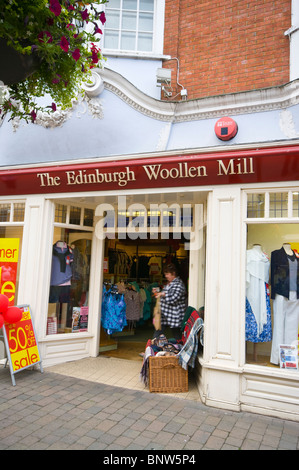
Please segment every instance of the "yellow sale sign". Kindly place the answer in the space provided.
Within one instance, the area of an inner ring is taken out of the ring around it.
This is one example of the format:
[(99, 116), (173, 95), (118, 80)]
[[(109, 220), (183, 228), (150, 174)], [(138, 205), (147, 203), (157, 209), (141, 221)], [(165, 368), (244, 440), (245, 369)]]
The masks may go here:
[(13, 374), (36, 364), (39, 363), (42, 372), (41, 359), (38, 344), (36, 337), (32, 318), (29, 305), (17, 307), (22, 311), (22, 318), (19, 322), (8, 324), (10, 323), (5, 323), (3, 327), (4, 336), (11, 372), (13, 383), (15, 386), (15, 382)]
[(39, 353), (34, 331), (29, 307), (20, 309), (24, 312), (22, 318), (18, 323), (12, 324), (5, 324), (5, 328), (7, 336), (13, 371), (16, 371), (34, 364), (40, 361)]
[(7, 296), (9, 300), (9, 306), (13, 306), (15, 300), (16, 286), (17, 272), (19, 253), (19, 238), (1, 238), (0, 241), (0, 293)]

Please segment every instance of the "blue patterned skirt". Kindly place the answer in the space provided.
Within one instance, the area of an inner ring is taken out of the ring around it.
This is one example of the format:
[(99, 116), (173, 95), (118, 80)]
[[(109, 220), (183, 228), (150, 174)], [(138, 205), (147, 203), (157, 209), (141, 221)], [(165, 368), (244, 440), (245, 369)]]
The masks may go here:
[(260, 335), (258, 337), (257, 330), (257, 325), (255, 317), (252, 311), (251, 306), (247, 298), (246, 299), (246, 315), (245, 336), (245, 340), (256, 343), (263, 342), (268, 342), (272, 340), (272, 322), (271, 315), (270, 296), (268, 290), (268, 286), (265, 282), (265, 289), (267, 312), (267, 321)]

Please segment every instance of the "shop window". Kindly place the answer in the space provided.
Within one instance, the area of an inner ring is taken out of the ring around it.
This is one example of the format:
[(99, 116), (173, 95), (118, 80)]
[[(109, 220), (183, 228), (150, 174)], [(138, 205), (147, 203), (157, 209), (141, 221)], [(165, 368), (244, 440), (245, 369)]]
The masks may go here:
[(292, 193), (293, 205), (293, 217), (299, 217), (299, 192), (294, 192)]
[(19, 203), (15, 202), (13, 203), (8, 203), (0, 204), (0, 222), (23, 222), (24, 220), (25, 208), (25, 203)]
[(81, 208), (79, 207), (75, 207), (71, 206), (70, 209), (70, 219), (69, 223), (75, 225), (80, 225), (81, 217)]
[(18, 203), (15, 202), (11, 203), (0, 204), (0, 292), (9, 298), (9, 304), (12, 306), (17, 304), (19, 281), (19, 276), (21, 257), (23, 230), (23, 224), (25, 212), (25, 204), (20, 202)]
[(265, 203), (265, 195), (263, 194), (250, 194), (249, 196), (248, 194), (247, 211), (247, 217), (252, 218), (257, 218), (264, 217)]
[(287, 218), (299, 218), (299, 191), (289, 191), (288, 190), (277, 192), (273, 191), (254, 193), (247, 193), (247, 219), (265, 218), (268, 219)]
[(0, 222), (8, 222), (10, 219), (10, 204), (1, 204), (0, 209)]
[(67, 205), (57, 204), (55, 206), (55, 222), (60, 223), (66, 223), (67, 211)]
[(25, 204), (23, 203), (15, 203), (13, 206), (13, 221), (16, 222), (23, 222), (24, 220), (25, 208)]
[[(246, 278), (245, 330), (246, 352), (246, 362), (276, 368), (291, 370), (298, 372), (299, 304), (299, 240), (298, 192), (293, 190), (267, 191), (263, 193), (247, 194), (247, 227)], [(264, 201), (265, 211), (257, 216), (257, 201)], [(263, 217), (263, 221), (257, 221), (256, 217)]]
[[(74, 333), (84, 332), (88, 330), (88, 317), (89, 281), (92, 241), (94, 211), (91, 209), (57, 204), (55, 210), (54, 234), (53, 238), (51, 271), (50, 280), (47, 325), (47, 334)], [(65, 223), (61, 222), (64, 219)]]
[(94, 210), (85, 208), (84, 211), (84, 219), (83, 223), (85, 227), (86, 226), (92, 227), (94, 222)]
[(288, 213), (288, 193), (284, 192), (282, 193), (270, 193), (270, 200), (269, 215), (270, 219), (272, 217), (276, 218), (287, 217)]

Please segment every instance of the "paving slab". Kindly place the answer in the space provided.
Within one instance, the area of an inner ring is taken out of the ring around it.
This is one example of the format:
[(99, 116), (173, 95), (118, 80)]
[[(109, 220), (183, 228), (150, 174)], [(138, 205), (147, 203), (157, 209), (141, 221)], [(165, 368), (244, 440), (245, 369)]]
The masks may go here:
[(134, 389), (101, 382), (99, 373), (95, 374), (95, 363), (92, 359), (93, 377), (85, 373), (79, 377), (79, 364), (72, 364), (70, 376), (67, 372), (67, 368), (62, 366), (45, 368), (43, 374), (38, 370), (25, 370), (16, 375), (16, 386), (12, 386), (9, 368), (0, 368), (0, 450), (102, 450), (101, 455), (119, 455), (117, 451), (126, 451), (126, 455), (146, 455), (150, 452), (174, 451), (180, 455), (184, 452), (189, 455), (205, 450), (299, 450), (299, 423), (291, 421), (245, 412), (236, 412), (211, 408), (202, 404), (198, 396), (193, 395), (193, 399), (169, 394), (152, 394), (141, 388)]

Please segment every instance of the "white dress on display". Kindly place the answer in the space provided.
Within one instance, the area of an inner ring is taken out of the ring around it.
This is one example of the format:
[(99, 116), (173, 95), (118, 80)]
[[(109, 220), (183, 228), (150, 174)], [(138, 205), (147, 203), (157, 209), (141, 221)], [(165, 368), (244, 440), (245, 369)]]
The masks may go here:
[(246, 296), (256, 321), (257, 329), (257, 336), (260, 336), (269, 318), (268, 312), (269, 308), (269, 303), (267, 300), (266, 286), (269, 282), (270, 262), (268, 257), (261, 249), (260, 245), (256, 245), (251, 249), (247, 251), (246, 278)]

